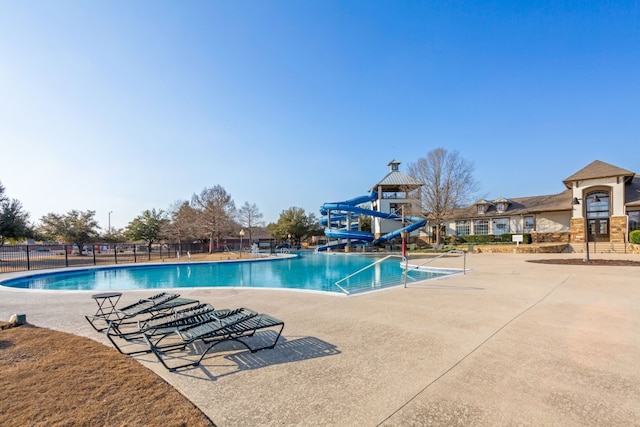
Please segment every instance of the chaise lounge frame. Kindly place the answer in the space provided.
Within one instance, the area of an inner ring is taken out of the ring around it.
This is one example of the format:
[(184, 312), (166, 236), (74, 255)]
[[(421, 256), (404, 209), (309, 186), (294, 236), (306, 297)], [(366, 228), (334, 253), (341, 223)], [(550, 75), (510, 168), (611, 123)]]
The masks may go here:
[[(165, 368), (172, 372), (185, 367), (198, 366), (206, 355), (220, 343), (234, 341), (240, 343), (252, 353), (262, 350), (274, 348), (282, 333), (284, 326), (283, 321), (267, 314), (245, 312), (221, 318), (216, 318), (184, 328), (176, 328), (171, 337), (177, 341), (166, 344), (159, 344), (160, 340), (153, 342), (151, 335), (145, 333), (143, 336), (151, 351)], [(190, 345), (200, 342), (204, 345), (204, 350), (195, 361), (173, 366), (169, 366), (165, 360), (168, 353), (175, 351), (184, 350)], [(253, 347), (243, 339), (253, 336), (258, 330), (275, 329), (275, 337), (265, 345)], [(162, 339), (170, 335), (165, 335)]]
[(116, 341), (120, 339), (130, 342), (138, 340), (144, 345), (143, 334), (147, 334), (148, 338), (156, 343), (160, 342), (166, 336), (174, 333), (178, 329), (205, 322), (214, 318), (223, 318), (243, 313), (253, 315), (257, 313), (252, 310), (245, 308), (215, 310), (213, 306), (207, 303), (197, 305), (135, 322), (126, 322), (125, 326), (138, 325), (132, 330), (123, 331), (123, 323), (110, 322), (109, 326), (106, 332), (106, 336), (120, 353), (128, 355), (148, 353), (151, 351), (147, 346), (144, 350), (124, 351)]
[[(181, 298), (179, 294), (171, 294), (162, 292), (148, 298), (141, 299), (134, 303), (119, 309), (117, 307), (110, 316), (99, 315), (86, 315), (85, 317), (94, 329), (99, 332), (104, 332), (111, 324), (120, 325), (124, 325), (138, 316), (146, 315), (151, 318), (168, 313), (179, 307), (194, 304), (199, 304), (198, 300), (186, 298)], [(98, 328), (95, 323), (99, 321), (107, 323), (107, 328)]]

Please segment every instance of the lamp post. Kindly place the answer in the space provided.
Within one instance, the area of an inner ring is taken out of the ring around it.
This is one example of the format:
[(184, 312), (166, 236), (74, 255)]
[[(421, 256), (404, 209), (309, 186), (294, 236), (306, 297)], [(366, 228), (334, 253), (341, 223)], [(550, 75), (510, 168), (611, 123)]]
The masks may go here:
[(244, 230), (242, 228), (239, 233), (240, 239), (240, 259), (242, 256), (242, 250), (243, 242), (243, 238), (245, 234)]
[[(574, 198), (572, 202), (573, 205), (579, 205), (581, 200), (584, 202), (582, 207), (584, 223), (585, 234), (586, 256), (584, 261), (588, 263), (590, 261), (589, 244), (589, 224), (587, 216), (587, 198), (586, 196), (582, 199), (578, 198)], [(593, 202), (597, 203), (601, 201), (597, 194), (593, 198)]]
[(108, 233), (110, 236), (111, 232), (111, 225), (110, 225), (111, 223), (110, 218), (113, 211), (109, 211), (108, 214)]

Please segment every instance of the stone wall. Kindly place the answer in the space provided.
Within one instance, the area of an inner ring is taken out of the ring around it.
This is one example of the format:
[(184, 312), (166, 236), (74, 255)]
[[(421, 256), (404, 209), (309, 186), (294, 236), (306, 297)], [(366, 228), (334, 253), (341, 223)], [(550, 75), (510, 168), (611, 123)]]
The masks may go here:
[(570, 243), (585, 243), (585, 227), (584, 229), (585, 224), (583, 218), (572, 218), (570, 226), (571, 229), (570, 234), (571, 238), (570, 239)]
[(534, 232), (531, 233), (532, 239), (532, 243), (569, 243), (570, 237), (570, 233), (566, 232), (556, 232), (544, 233)]
[(510, 244), (496, 245), (473, 245), (471, 252), (476, 253), (562, 253), (567, 248), (567, 244), (560, 243), (558, 244), (551, 244), (539, 245), (533, 244), (529, 245), (525, 244), (517, 245)]
[(619, 216), (615, 217), (611, 216), (610, 219), (610, 243), (623, 243), (626, 241), (627, 223), (627, 216)]

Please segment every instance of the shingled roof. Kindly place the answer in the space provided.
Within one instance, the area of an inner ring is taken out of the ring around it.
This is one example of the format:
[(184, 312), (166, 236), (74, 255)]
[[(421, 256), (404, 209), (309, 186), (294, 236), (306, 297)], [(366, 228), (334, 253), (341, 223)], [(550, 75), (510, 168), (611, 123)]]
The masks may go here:
[(408, 188), (418, 188), (424, 185), (422, 182), (398, 170), (397, 166), (401, 163), (397, 160), (393, 160), (387, 165), (391, 166), (391, 170), (382, 180), (375, 184), (372, 189), (377, 191), (378, 187), (383, 186), (385, 191), (404, 191)]
[(497, 216), (504, 217), (502, 216), (526, 215), (543, 212), (562, 211), (568, 211), (572, 209), (572, 190), (566, 190), (558, 194), (515, 198), (509, 199), (509, 205), (506, 211), (499, 212), (490, 201), (489, 206), (484, 214), (477, 214), (477, 205), (478, 203), (455, 210), (448, 218), (451, 219), (486, 218), (491, 218)]
[(572, 188), (571, 182), (612, 177), (624, 177), (626, 182), (635, 176), (635, 173), (625, 169), (620, 168), (604, 162), (596, 160), (563, 181), (563, 182), (567, 188)]
[(640, 176), (635, 176), (631, 181), (625, 188), (625, 199), (627, 207), (640, 207)]

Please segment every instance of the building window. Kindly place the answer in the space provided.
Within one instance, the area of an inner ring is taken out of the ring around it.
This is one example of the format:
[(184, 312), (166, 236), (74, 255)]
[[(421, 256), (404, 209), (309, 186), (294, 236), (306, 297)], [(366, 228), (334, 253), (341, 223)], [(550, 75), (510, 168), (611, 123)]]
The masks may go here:
[(460, 221), (456, 221), (456, 235), (459, 236), (466, 236), (470, 234), (470, 224), (469, 220), (464, 220)]
[(589, 194), (586, 198), (586, 202), (587, 218), (591, 219), (598, 218), (608, 218), (610, 214), (609, 209), (609, 193), (604, 191), (600, 191)]
[(628, 212), (629, 220), (629, 231), (638, 230), (640, 230), (640, 211), (631, 211), (633, 212)]
[(483, 205), (477, 205), (477, 213), (480, 214), (484, 214), (485, 212), (485, 206)]
[(498, 218), (493, 221), (493, 234), (497, 236), (510, 232), (509, 219), (507, 218)]
[(525, 216), (524, 219), (524, 230), (522, 230), (526, 233), (529, 233), (534, 231), (534, 217), (532, 216)]
[(497, 204), (497, 208), (498, 212), (504, 212), (506, 209), (505, 205), (507, 205), (503, 202), (498, 202)]
[(474, 235), (488, 235), (489, 233), (489, 224), (488, 220), (475, 220), (474, 223)]

